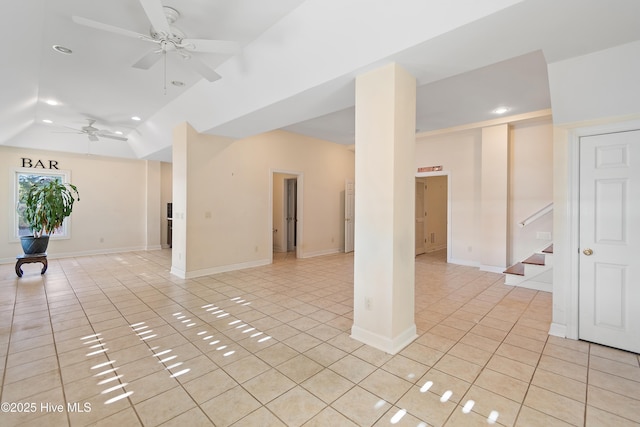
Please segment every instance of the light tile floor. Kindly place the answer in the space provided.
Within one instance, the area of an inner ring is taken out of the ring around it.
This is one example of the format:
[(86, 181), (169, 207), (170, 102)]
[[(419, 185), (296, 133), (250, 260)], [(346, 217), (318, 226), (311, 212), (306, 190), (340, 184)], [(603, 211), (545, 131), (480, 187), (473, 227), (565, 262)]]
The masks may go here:
[(394, 357), (350, 339), (353, 301), (353, 256), (344, 254), (301, 260), (279, 256), (272, 265), (183, 281), (169, 274), (170, 252), (166, 250), (51, 260), (48, 272), (42, 277), (36, 264), (24, 265), (25, 276), (17, 280), (12, 265), (0, 265), (0, 329), (1, 425), (202, 426), (393, 426), (480, 426), (489, 424), (527, 426), (617, 426), (640, 425), (640, 363), (638, 355), (592, 344), (548, 336), (551, 308), (551, 294), (504, 286), (502, 275), (479, 271), (475, 268), (445, 264), (443, 252), (416, 258), (416, 322), (420, 337)]

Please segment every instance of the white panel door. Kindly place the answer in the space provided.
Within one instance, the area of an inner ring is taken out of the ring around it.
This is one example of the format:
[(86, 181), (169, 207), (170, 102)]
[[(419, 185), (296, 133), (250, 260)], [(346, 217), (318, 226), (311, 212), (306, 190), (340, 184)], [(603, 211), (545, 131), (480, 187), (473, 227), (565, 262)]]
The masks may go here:
[(345, 180), (345, 230), (344, 235), (345, 237), (344, 248), (345, 254), (354, 251), (354, 201), (355, 195), (354, 182), (351, 180)]
[(640, 130), (583, 137), (580, 140), (580, 249), (579, 292), (579, 338), (601, 344), (640, 353)]

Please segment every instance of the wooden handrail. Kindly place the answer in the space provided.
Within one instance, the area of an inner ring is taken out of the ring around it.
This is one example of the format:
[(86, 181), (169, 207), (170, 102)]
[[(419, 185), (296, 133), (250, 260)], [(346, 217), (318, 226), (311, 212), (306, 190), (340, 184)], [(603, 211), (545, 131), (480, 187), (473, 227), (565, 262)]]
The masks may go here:
[(520, 222), (519, 221), (519, 226), (522, 228), (535, 221), (546, 214), (552, 211), (553, 209), (553, 202), (552, 202), (528, 217), (524, 220)]

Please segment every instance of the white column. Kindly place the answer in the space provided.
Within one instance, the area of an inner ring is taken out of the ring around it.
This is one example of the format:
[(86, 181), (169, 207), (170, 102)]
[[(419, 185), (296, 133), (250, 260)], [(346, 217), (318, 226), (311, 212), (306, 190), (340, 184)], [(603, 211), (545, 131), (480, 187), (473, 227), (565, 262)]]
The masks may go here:
[(390, 64), (358, 77), (356, 81), (355, 218), (354, 284), (354, 323), (352, 329), (352, 338), (394, 355), (417, 337), (414, 317), (415, 259), (414, 249), (415, 169), (414, 159), (415, 141), (416, 79), (396, 64)]
[(189, 125), (185, 122), (175, 127), (173, 131), (172, 158), (172, 189), (173, 211), (172, 215), (173, 219), (172, 224), (173, 229), (172, 248), (172, 262), (171, 273), (182, 278), (186, 278), (187, 270), (187, 224), (186, 219), (188, 198), (187, 197), (189, 180), (188, 177), (188, 161), (189, 157), (188, 146), (188, 135), (191, 129)]
[(145, 160), (146, 168), (146, 241), (145, 246), (146, 250), (161, 249), (161, 216), (162, 212), (161, 201), (161, 166), (159, 161), (153, 161)]
[(501, 272), (507, 267), (508, 231), (508, 154), (509, 128), (508, 123), (482, 129), (481, 178), (481, 252), (481, 268), (485, 270)]

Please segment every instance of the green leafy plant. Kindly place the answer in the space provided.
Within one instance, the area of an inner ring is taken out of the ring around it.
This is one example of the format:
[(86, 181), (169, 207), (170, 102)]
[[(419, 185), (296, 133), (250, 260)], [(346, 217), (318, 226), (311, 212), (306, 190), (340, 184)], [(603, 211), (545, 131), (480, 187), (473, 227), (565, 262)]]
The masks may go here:
[(41, 181), (31, 185), (23, 201), (25, 205), (24, 212), (24, 218), (31, 229), (35, 238), (40, 237), (44, 234), (54, 234), (56, 230), (63, 224), (64, 219), (72, 213), (74, 202), (79, 199), (79, 194), (77, 189), (74, 185), (67, 183), (62, 183), (56, 180)]

